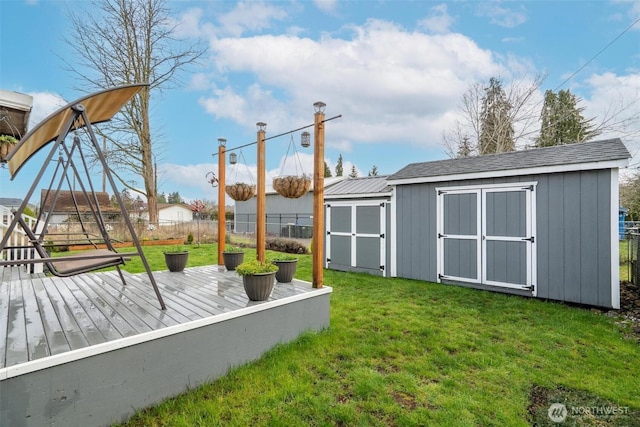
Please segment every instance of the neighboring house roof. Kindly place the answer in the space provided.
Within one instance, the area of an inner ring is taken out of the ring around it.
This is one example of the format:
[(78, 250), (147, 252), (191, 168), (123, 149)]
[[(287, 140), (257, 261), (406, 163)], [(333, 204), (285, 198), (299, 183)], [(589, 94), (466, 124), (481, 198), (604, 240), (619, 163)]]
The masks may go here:
[(183, 209), (191, 211), (190, 207), (184, 204), (180, 204), (158, 203), (158, 208), (159, 212), (161, 210), (178, 207)]
[[(72, 196), (72, 191), (62, 190), (59, 193), (53, 213), (75, 213), (76, 210), (73, 198), (74, 195), (80, 212), (90, 212), (89, 203), (87, 197), (83, 191), (74, 191)], [(100, 210), (104, 213), (109, 213), (120, 212), (120, 209), (111, 205), (109, 194), (105, 192), (96, 192), (95, 194), (99, 204)], [(53, 191), (49, 192), (49, 195), (45, 201), (48, 190), (41, 190), (41, 199), (40, 206), (43, 211), (49, 211), (54, 198), (55, 192)]]
[[(576, 170), (606, 168), (625, 166), (631, 156), (629, 152), (619, 138), (604, 140), (594, 141), (487, 155), (409, 164), (389, 177), (389, 184), (402, 184), (414, 182), (431, 182), (441, 179), (469, 179), (471, 174), (478, 178), (493, 176), (510, 176), (530, 173), (557, 172)], [(590, 164), (589, 169), (580, 165)]]
[(387, 180), (388, 176), (368, 176), (366, 177), (350, 178), (339, 182), (327, 189), (324, 194), (325, 198), (329, 198), (333, 199), (338, 198), (371, 197), (391, 195), (392, 187), (387, 184)]
[(22, 199), (14, 198), (0, 198), (0, 206), (11, 207), (18, 206), (18, 207), (22, 204), (23, 200)]

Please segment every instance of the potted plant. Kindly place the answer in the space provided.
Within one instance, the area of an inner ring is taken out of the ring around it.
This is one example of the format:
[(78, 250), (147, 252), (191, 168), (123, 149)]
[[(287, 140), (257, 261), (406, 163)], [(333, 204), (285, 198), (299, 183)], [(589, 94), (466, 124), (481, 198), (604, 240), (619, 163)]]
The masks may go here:
[(16, 138), (10, 135), (6, 135), (2, 134), (4, 135), (0, 135), (0, 163), (6, 162), (6, 157), (8, 154), (15, 146), (19, 142)]
[(231, 246), (227, 246), (222, 252), (224, 265), (227, 271), (232, 271), (236, 270), (236, 267), (242, 263), (244, 258), (244, 252), (242, 248), (235, 247)]
[(176, 246), (170, 250), (164, 251), (164, 255), (166, 264), (170, 272), (179, 272), (183, 271), (186, 266), (188, 259), (189, 252), (181, 246)]
[(245, 261), (236, 267), (236, 272), (242, 276), (244, 289), (249, 299), (253, 301), (264, 301), (268, 299), (273, 289), (275, 282), (275, 277), (278, 267), (270, 262), (262, 262), (258, 260)]
[(271, 259), (271, 261), (274, 265), (278, 266), (278, 270), (275, 276), (277, 281), (283, 283), (288, 283), (292, 281), (297, 268), (297, 264), (298, 258), (292, 255), (288, 254), (279, 254)]

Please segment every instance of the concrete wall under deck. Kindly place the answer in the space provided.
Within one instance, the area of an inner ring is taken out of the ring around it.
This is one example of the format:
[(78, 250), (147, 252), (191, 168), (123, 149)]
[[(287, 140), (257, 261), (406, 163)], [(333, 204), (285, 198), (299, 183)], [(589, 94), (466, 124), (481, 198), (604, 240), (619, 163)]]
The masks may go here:
[(75, 351), (75, 360), (68, 361), (69, 355), (61, 363), (37, 370), (29, 369), (29, 362), (5, 373), (5, 378), (0, 378), (0, 426), (102, 426), (125, 421), (138, 410), (148, 407), (226, 374), (230, 368), (255, 360), (275, 345), (293, 340), (305, 331), (321, 331), (329, 326), (329, 307), (331, 288), (326, 287), (304, 295), (264, 303), (231, 313), (200, 320), (154, 332), (149, 339), (129, 345), (126, 338), (119, 343), (120, 347), (109, 351), (113, 346), (97, 346)]

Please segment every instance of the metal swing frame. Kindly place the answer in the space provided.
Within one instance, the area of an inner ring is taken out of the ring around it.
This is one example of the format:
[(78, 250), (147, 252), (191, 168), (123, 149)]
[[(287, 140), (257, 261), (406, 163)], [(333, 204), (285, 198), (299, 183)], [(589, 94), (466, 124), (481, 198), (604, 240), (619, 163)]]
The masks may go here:
[[(125, 286), (125, 279), (120, 268), (132, 255), (140, 257), (162, 310), (166, 309), (165, 305), (130, 218), (91, 125), (109, 120), (147, 84), (136, 84), (116, 87), (91, 94), (66, 105), (45, 119), (29, 132), (6, 157), (12, 180), (27, 161), (48, 144), (53, 142), (48, 155), (20, 207), (13, 212), (14, 216), (0, 243), (0, 251), (24, 248), (7, 245), (12, 232), (18, 225), (23, 229), (40, 258), (23, 260), (0, 260), (0, 266), (23, 264), (44, 263), (53, 275), (66, 277), (114, 266)], [(86, 231), (74, 192), (71, 192), (76, 212), (80, 220), (85, 241), (95, 247), (82, 254), (51, 258), (46, 250), (44, 240), (48, 233), (49, 219), (59, 197), (63, 182), (69, 183), (70, 170), (79, 184), (90, 211), (100, 232), (98, 239), (92, 239)], [(120, 213), (132, 238), (136, 252), (118, 253), (112, 244), (81, 147), (80, 139), (76, 134), (69, 147), (64, 140), (71, 132), (85, 129), (93, 149), (120, 207)], [(45, 214), (44, 205), (33, 229), (26, 224), (22, 217), (28, 203), (51, 163), (56, 151), (59, 156), (53, 176), (45, 195), (44, 200), (51, 198), (50, 208)], [(105, 245), (107, 249), (99, 249), (96, 240)], [(73, 160), (76, 155), (81, 159), (80, 166)], [(54, 185), (59, 172), (59, 182)], [(84, 178), (78, 166), (85, 172)]]

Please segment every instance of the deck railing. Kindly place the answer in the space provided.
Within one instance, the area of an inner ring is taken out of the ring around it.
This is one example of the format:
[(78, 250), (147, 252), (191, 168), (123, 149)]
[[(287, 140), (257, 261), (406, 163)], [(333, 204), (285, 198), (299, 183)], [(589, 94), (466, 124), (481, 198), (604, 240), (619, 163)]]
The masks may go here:
[[(27, 235), (20, 227), (15, 227), (12, 231), (6, 245), (8, 248), (3, 248), (0, 252), (0, 259), (10, 261), (16, 260), (15, 265), (21, 265), (20, 260), (38, 259), (40, 257), (31, 244)], [(0, 205), (0, 239), (2, 239), (14, 218), (13, 212), (9, 208)], [(43, 272), (43, 264), (39, 263), (27, 264), (27, 268), (30, 273), (39, 273)], [(37, 221), (36, 218), (23, 214), (23, 218), (26, 224), (33, 230)], [(14, 247), (22, 247), (17, 249)]]

